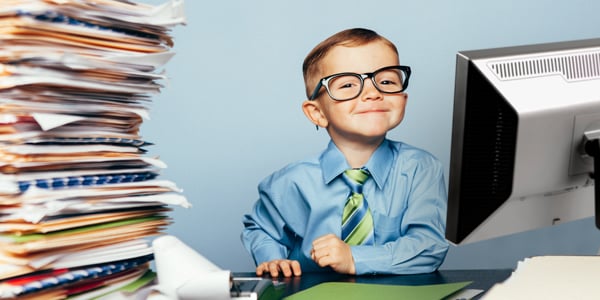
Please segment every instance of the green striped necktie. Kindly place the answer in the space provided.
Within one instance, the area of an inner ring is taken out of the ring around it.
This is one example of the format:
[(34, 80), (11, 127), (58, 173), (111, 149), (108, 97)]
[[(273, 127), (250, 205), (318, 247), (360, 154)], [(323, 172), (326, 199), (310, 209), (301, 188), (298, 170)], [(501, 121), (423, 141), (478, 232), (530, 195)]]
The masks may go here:
[(342, 177), (351, 189), (351, 191), (344, 208), (342, 218), (342, 240), (350, 245), (374, 245), (373, 223), (373, 219), (367, 202), (362, 193), (362, 188), (364, 183), (368, 178), (370, 174), (366, 169), (362, 168), (348, 169), (343, 173)]

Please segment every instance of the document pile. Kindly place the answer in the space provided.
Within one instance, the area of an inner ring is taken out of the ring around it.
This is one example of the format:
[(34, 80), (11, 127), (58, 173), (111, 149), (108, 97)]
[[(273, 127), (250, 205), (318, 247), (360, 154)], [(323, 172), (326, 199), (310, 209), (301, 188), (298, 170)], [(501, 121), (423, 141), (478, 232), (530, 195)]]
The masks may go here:
[(172, 0), (156, 6), (120, 0), (1, 0), (0, 5), (0, 299), (16, 297), (24, 299), (87, 299), (125, 288), (132, 289), (154, 279), (148, 263), (153, 259), (152, 247), (146, 238), (160, 234), (170, 222), (167, 213), (172, 205), (188, 207), (188, 202), (173, 182), (157, 179), (165, 164), (157, 158), (148, 157), (144, 148), (150, 145), (139, 134), (140, 125), (147, 117), (152, 95), (160, 92), (160, 81), (166, 78), (159, 70), (173, 56), (170, 30), (173, 26), (184, 23), (182, 0)]

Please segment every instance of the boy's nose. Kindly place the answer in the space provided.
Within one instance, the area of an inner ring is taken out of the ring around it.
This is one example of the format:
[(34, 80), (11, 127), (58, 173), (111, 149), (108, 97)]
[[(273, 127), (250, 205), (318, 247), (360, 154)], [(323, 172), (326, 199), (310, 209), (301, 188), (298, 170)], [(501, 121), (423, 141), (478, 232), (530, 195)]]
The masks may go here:
[(370, 100), (377, 100), (382, 98), (382, 93), (377, 89), (372, 80), (364, 80), (364, 83), (363, 90), (360, 96), (361, 100), (365, 101)]

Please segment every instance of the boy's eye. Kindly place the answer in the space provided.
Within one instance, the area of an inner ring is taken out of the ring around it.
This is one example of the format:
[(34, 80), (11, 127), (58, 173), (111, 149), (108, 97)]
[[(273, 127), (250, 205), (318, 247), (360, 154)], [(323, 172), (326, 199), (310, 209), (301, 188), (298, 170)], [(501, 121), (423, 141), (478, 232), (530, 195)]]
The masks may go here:
[(379, 74), (377, 74), (376, 79), (378, 83), (378, 85), (387, 85), (400, 86), (402, 82), (401, 77), (403, 76), (402, 75), (395, 71), (389, 71), (383, 72)]
[(392, 80), (381, 80), (379, 84), (382, 85), (393, 85), (398, 83)]
[(360, 80), (357, 78), (353, 76), (342, 76), (337, 78), (336, 78), (329, 83), (330, 88), (335, 89), (348, 89), (355, 88), (360, 86)]

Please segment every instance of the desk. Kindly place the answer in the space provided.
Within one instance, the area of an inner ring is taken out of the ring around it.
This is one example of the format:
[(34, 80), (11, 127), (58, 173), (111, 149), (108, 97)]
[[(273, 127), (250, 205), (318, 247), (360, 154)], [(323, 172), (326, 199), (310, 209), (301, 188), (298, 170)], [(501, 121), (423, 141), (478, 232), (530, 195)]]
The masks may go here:
[[(474, 282), (466, 287), (468, 289), (480, 289), (486, 291), (495, 284), (503, 281), (509, 277), (513, 270), (509, 269), (495, 269), (491, 270), (440, 270), (432, 273), (412, 275), (387, 275), (365, 276), (355, 276), (332, 273), (303, 273), (301, 277), (278, 278), (277, 281), (286, 283), (284, 297), (311, 287), (324, 282), (350, 282), (380, 284), (405, 285), (426, 285), (472, 281)], [(256, 275), (253, 273), (233, 273), (237, 277), (251, 277)], [(266, 276), (263, 278), (271, 278)]]

